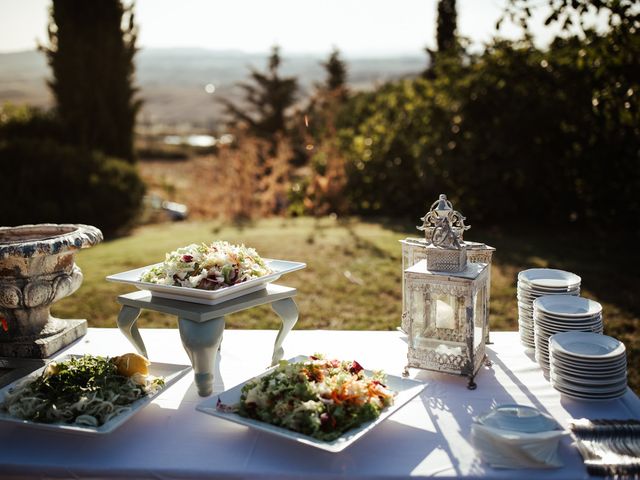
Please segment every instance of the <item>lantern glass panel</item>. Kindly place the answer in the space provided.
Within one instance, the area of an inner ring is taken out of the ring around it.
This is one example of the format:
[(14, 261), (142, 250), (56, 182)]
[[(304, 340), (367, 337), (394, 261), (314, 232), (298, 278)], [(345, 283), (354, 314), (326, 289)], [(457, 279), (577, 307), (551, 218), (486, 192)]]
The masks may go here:
[(418, 346), (419, 342), (419, 338), (423, 335), (428, 326), (427, 324), (428, 318), (424, 294), (419, 290), (416, 289), (411, 291), (410, 298), (411, 317), (416, 320), (412, 323), (412, 337), (414, 340), (414, 346)]
[(458, 311), (457, 304), (457, 300), (455, 296), (444, 294), (434, 294), (432, 303), (433, 313), (432, 318), (435, 318), (435, 327), (438, 329), (448, 329), (452, 330), (457, 328), (457, 315)]
[(475, 292), (474, 297), (473, 327), (474, 329), (474, 340), (473, 344), (474, 350), (478, 348), (483, 338), (484, 324), (484, 304), (485, 300), (484, 289), (480, 289)]

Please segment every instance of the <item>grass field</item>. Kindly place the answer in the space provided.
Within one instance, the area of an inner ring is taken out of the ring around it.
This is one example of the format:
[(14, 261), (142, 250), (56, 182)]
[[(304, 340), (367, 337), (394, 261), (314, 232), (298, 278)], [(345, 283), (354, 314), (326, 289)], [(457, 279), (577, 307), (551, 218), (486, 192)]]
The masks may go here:
[[(166, 252), (190, 243), (223, 239), (255, 247), (262, 256), (307, 262), (307, 268), (282, 278), (279, 282), (299, 289), (297, 300), (301, 314), (297, 329), (352, 329), (391, 330), (399, 326), (401, 313), (401, 249), (398, 240), (419, 234), (412, 226), (362, 222), (356, 219), (308, 218), (288, 219), (274, 218), (243, 226), (224, 225), (213, 222), (192, 222), (159, 224), (139, 228), (127, 237), (107, 242), (79, 254), (77, 260), (84, 273), (84, 284), (74, 295), (56, 304), (53, 313), (63, 318), (87, 318), (91, 326), (114, 328), (118, 311), (117, 295), (131, 291), (130, 287), (105, 281), (107, 275), (161, 261)], [(606, 243), (574, 232), (550, 235), (545, 231), (480, 231), (473, 227), (464, 238), (484, 242), (497, 248), (492, 271), (491, 330), (517, 330), (516, 279), (518, 271), (533, 267), (555, 267), (575, 272), (582, 276), (582, 295), (600, 301), (604, 308), (605, 332), (624, 341), (629, 355), (630, 383), (636, 392), (640, 391), (640, 345), (637, 332), (640, 304), (638, 297), (637, 265), (624, 264), (626, 249), (605, 247)], [(278, 328), (278, 319), (267, 306), (232, 315), (227, 320), (228, 328)], [(142, 327), (175, 327), (175, 318), (144, 311), (139, 322)]]

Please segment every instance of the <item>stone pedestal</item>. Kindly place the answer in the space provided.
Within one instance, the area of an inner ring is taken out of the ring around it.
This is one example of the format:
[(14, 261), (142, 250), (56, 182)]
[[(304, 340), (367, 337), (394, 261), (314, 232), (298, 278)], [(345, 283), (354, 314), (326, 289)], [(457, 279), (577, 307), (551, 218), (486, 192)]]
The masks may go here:
[(63, 224), (42, 224), (0, 228), (0, 340), (0, 356), (40, 358), (48, 357), (86, 333), (87, 320), (61, 320), (51, 316), (50, 308), (55, 302), (72, 294), (80, 287), (84, 275), (74, 262), (77, 250), (98, 244), (102, 239), (102, 233), (95, 227), (83, 225)]
[(0, 343), (0, 357), (39, 358), (46, 358), (51, 356), (56, 352), (86, 334), (87, 330), (87, 321), (83, 319), (63, 320), (56, 319), (62, 326), (61, 330), (51, 335), (35, 339)]

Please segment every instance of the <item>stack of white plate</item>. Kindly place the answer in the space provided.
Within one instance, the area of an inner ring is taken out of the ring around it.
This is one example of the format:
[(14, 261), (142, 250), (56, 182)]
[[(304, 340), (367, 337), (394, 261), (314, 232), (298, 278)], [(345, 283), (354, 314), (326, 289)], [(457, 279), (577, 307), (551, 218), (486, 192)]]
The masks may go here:
[(565, 332), (552, 335), (549, 339), (550, 377), (552, 385), (564, 395), (574, 399), (594, 401), (601, 400), (609, 400), (621, 397), (627, 390), (627, 369), (626, 352), (624, 344), (616, 339), (608, 336), (595, 333), (583, 332)]
[(518, 275), (517, 294), (519, 315), (518, 320), (521, 341), (526, 347), (535, 348), (535, 341), (533, 315), (533, 301), (537, 298), (548, 295), (579, 295), (581, 279), (578, 275), (560, 270), (541, 268), (537, 268), (521, 271)]
[(550, 295), (537, 298), (533, 303), (533, 313), (535, 348), (535, 357), (545, 373), (549, 374), (549, 352), (548, 339), (553, 334), (571, 331), (577, 331), (603, 333), (602, 308), (601, 304), (593, 300), (581, 297), (568, 295)]

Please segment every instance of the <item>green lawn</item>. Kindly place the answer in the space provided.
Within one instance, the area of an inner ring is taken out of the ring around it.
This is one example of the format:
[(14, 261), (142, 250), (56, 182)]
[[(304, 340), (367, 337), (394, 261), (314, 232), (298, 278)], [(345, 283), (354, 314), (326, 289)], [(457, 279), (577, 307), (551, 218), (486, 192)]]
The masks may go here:
[[(73, 295), (55, 305), (53, 313), (62, 318), (87, 318), (91, 326), (114, 327), (118, 310), (117, 295), (131, 291), (130, 287), (105, 281), (107, 275), (161, 261), (166, 252), (190, 243), (222, 239), (255, 247), (262, 256), (306, 262), (308, 268), (281, 278), (281, 283), (298, 288), (297, 300), (301, 313), (297, 329), (364, 329), (391, 330), (399, 326), (401, 313), (401, 249), (398, 240), (407, 236), (420, 236), (412, 227), (348, 220), (297, 218), (262, 220), (244, 227), (208, 222), (161, 224), (139, 228), (131, 236), (107, 242), (79, 254), (77, 260), (85, 275), (83, 286)], [(640, 307), (636, 294), (638, 284), (633, 265), (623, 264), (626, 249), (598, 247), (606, 243), (574, 232), (549, 234), (545, 231), (480, 231), (473, 227), (464, 238), (482, 241), (497, 248), (492, 271), (491, 326), (492, 330), (517, 330), (517, 311), (515, 286), (517, 272), (526, 268), (545, 266), (566, 269), (582, 275), (582, 295), (598, 300), (604, 305), (605, 332), (626, 342), (630, 367), (640, 364), (640, 345), (636, 331)], [(228, 317), (227, 324), (229, 328), (278, 328), (278, 319), (267, 306)], [(175, 318), (145, 311), (139, 320), (142, 327), (175, 327)], [(640, 376), (637, 369), (630, 368), (630, 383), (636, 391), (640, 391)]]

